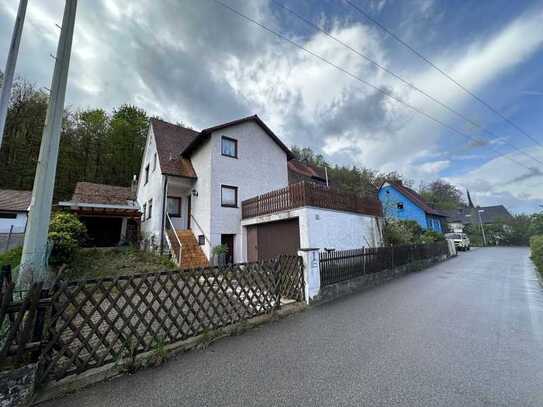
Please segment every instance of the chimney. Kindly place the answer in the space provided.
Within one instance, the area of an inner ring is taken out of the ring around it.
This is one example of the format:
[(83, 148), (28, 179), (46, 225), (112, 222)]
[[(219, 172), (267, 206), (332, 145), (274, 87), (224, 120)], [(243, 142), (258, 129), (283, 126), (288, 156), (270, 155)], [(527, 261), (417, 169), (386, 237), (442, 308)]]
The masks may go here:
[(137, 189), (137, 175), (135, 174), (134, 173), (131, 185), (131, 191), (134, 195)]

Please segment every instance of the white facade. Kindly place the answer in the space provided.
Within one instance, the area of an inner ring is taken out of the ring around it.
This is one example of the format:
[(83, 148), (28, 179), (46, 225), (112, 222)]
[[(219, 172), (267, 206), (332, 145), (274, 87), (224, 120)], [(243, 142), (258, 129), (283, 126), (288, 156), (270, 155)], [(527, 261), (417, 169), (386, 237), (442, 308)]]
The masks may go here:
[(4, 212), (15, 216), (15, 218), (10, 218), (12, 217), (6, 218), (0, 217), (0, 233), (11, 233), (9, 232), (20, 234), (25, 232), (27, 220), (27, 212)]
[[(192, 152), (190, 157), (197, 179), (163, 175), (158, 161), (154, 171), (154, 158), (156, 151), (156, 140), (151, 127), (147, 142), (139, 178), (137, 198), (141, 212), (146, 204), (145, 219), (141, 225), (142, 234), (148, 239), (152, 236), (159, 245), (162, 228), (163, 199), (166, 185), (168, 196), (182, 197), (181, 219), (172, 219), (175, 228), (184, 229), (190, 227), (196, 238), (204, 236), (202, 248), (207, 258), (211, 260), (212, 248), (222, 243), (222, 235), (234, 235), (234, 262), (242, 262), (247, 260), (247, 225), (264, 222), (268, 217), (275, 220), (299, 217), (301, 247), (333, 248), (339, 250), (382, 245), (381, 230), (375, 217), (354, 213), (308, 207), (242, 221), (241, 202), (247, 199), (288, 186), (287, 152), (253, 119), (222, 128), (202, 137), (206, 137)], [(237, 187), (237, 205), (231, 207), (223, 206), (221, 198), (221, 186)], [(223, 156), (221, 145), (223, 137), (235, 140), (237, 145), (237, 157)], [(153, 213), (148, 220), (148, 205), (152, 198)], [(145, 183), (145, 172), (149, 164), (149, 181)]]
[[(138, 181), (137, 200), (139, 207), (142, 212), (141, 227), (141, 232), (144, 239), (157, 243), (160, 241), (162, 226), (162, 215), (164, 183), (165, 178), (160, 168), (160, 163), (157, 156), (156, 143), (152, 128), (150, 125)], [(146, 169), (149, 165), (149, 178), (146, 183)], [(149, 213), (149, 203), (152, 203), (152, 211)], [(155, 156), (156, 158), (156, 165), (155, 164)]]

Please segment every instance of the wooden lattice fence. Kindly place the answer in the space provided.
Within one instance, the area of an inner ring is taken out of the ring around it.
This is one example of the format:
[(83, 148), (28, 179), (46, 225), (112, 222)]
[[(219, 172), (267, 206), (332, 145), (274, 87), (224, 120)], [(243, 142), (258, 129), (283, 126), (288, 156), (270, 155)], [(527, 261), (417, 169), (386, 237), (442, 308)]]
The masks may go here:
[[(22, 302), (12, 303), (1, 307), (0, 321), (4, 321), (5, 308), (16, 315), (0, 351), (0, 366), (9, 357), (20, 362), (23, 358), (40, 360), (39, 381), (45, 382), (76, 374), (144, 352), (268, 313), (281, 306), (282, 299), (303, 301), (303, 266), (298, 256), (282, 256), (265, 262), (239, 264), (186, 271), (173, 271), (69, 282), (58, 282), (45, 292), (36, 284)], [(45, 324), (36, 322), (38, 312), (47, 316)], [(8, 303), (4, 295), (1, 304)]]

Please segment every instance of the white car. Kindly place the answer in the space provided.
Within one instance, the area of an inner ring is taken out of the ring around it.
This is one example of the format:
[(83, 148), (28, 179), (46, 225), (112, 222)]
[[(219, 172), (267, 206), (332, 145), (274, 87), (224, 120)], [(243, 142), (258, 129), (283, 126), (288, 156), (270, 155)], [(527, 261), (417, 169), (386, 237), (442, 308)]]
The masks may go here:
[(464, 233), (448, 233), (444, 235), (447, 240), (451, 240), (453, 241), (455, 246), (458, 251), (463, 251), (470, 250), (470, 241), (468, 236)]

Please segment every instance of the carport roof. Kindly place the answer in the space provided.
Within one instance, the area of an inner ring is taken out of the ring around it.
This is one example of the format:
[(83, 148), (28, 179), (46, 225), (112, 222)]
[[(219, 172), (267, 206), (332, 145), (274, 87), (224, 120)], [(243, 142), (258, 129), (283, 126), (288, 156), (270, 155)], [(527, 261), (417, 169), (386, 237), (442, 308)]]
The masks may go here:
[(23, 212), (27, 212), (31, 202), (32, 191), (11, 190), (5, 189), (0, 189), (0, 211), (8, 211)]

